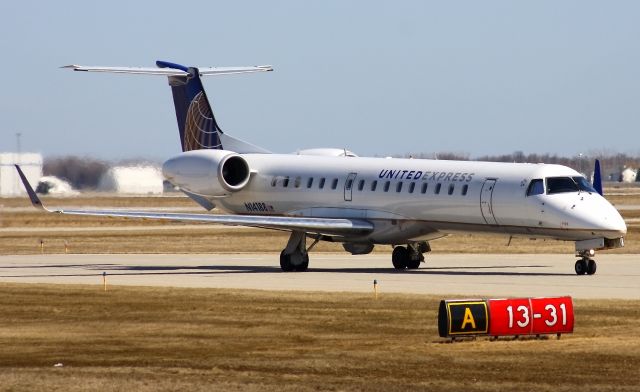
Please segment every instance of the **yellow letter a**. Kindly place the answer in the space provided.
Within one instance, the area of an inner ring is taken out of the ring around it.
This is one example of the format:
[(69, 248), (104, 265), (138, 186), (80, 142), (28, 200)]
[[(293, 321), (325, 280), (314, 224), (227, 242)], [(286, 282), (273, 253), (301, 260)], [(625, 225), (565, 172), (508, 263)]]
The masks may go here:
[(476, 330), (476, 324), (471, 311), (469, 307), (466, 307), (462, 325), (460, 329), (465, 329), (465, 327), (467, 323), (471, 324), (472, 328)]

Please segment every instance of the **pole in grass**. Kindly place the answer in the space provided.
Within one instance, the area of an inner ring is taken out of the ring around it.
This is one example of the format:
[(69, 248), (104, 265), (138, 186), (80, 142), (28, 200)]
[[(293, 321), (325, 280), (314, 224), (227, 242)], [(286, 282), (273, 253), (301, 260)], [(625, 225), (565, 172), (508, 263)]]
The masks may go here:
[(103, 272), (102, 276), (103, 278), (103, 288), (106, 293), (107, 290), (106, 273), (107, 272)]
[(374, 279), (373, 284), (374, 291), (374, 295), (376, 300), (378, 299), (378, 284), (377, 280)]

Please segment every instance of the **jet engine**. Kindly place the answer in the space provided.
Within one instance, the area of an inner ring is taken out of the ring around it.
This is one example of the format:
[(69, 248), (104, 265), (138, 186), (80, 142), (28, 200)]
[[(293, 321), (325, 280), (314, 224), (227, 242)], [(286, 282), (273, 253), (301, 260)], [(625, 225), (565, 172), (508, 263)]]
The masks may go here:
[(170, 182), (184, 190), (201, 196), (218, 197), (224, 196), (242, 189), (248, 184), (250, 177), (250, 169), (248, 164), (242, 156), (232, 151), (220, 150), (192, 150), (181, 154), (166, 161), (163, 165), (162, 169), (164, 177)]

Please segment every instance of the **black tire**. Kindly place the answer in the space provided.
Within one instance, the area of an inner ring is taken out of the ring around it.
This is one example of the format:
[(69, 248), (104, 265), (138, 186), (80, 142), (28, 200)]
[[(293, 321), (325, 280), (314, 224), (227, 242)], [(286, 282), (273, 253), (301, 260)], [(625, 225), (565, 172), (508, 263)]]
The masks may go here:
[(295, 271), (302, 272), (306, 271), (308, 269), (309, 261), (309, 256), (310, 255), (306, 254), (304, 256), (304, 261), (302, 264), (294, 266)]
[(419, 259), (417, 260), (408, 260), (407, 265), (407, 269), (418, 269), (420, 266), (421, 261)]
[(409, 253), (408, 249), (402, 246), (398, 246), (394, 248), (392, 255), (392, 262), (395, 269), (402, 270), (407, 268), (407, 263), (409, 259)]
[(597, 268), (597, 264), (595, 260), (589, 260), (587, 264), (587, 267), (586, 272), (588, 275), (592, 275), (596, 273)]
[(575, 266), (575, 271), (577, 275), (585, 275), (583, 274), (587, 273), (587, 261), (583, 259), (580, 259), (576, 261)]
[(290, 255), (286, 255), (283, 250), (280, 255), (280, 265), (283, 272), (290, 272), (294, 270), (294, 267), (290, 260)]

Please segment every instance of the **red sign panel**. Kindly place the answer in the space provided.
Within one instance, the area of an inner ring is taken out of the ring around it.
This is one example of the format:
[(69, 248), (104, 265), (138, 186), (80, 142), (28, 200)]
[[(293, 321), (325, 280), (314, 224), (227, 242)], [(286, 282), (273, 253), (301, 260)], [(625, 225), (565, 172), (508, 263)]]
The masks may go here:
[(487, 300), (489, 307), (489, 336), (552, 334), (561, 333), (572, 333), (574, 324), (573, 305), (571, 297), (555, 297), (551, 298), (528, 298), (506, 299), (493, 299)]

